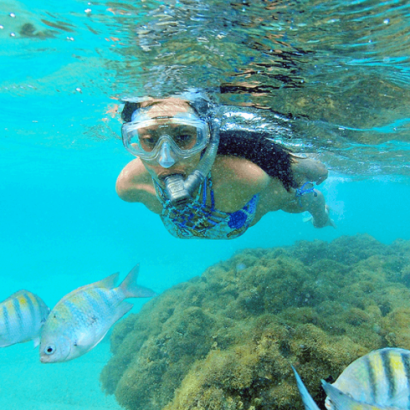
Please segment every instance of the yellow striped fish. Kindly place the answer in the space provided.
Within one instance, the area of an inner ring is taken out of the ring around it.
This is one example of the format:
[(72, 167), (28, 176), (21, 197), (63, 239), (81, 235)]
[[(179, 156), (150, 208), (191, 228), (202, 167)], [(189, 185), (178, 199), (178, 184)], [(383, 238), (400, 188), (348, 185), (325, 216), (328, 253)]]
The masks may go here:
[(40, 360), (44, 363), (62, 362), (74, 359), (86, 353), (96, 346), (104, 337), (113, 324), (129, 311), (134, 305), (123, 301), (127, 298), (153, 297), (156, 293), (146, 288), (140, 287), (136, 284), (139, 268), (137, 264), (119, 286), (115, 287), (118, 280), (118, 273), (112, 275), (101, 281), (81, 287), (73, 291), (60, 300), (51, 312), (41, 332), (40, 353)]
[(35, 348), (39, 343), (39, 336), (41, 327), (45, 322), (50, 310), (38, 296), (26, 290), (19, 290), (0, 303), (0, 347), (6, 347), (17, 343), (21, 343), (34, 340)]
[[(356, 360), (345, 369), (333, 385), (322, 380), (322, 385), (327, 395), (325, 406), (330, 410), (338, 410), (405, 409), (410, 409), (410, 351), (397, 348), (387, 348), (374, 351)], [(293, 367), (298, 387), (306, 410), (320, 410), (310, 395), (295, 369)]]

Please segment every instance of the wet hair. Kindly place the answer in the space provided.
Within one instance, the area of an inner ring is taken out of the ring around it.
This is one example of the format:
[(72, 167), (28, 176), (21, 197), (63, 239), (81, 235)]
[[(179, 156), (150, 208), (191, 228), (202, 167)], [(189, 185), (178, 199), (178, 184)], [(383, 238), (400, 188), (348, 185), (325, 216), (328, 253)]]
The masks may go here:
[[(147, 100), (140, 102), (134, 102), (126, 101), (123, 109), (121, 113), (121, 117), (124, 122), (131, 122), (133, 113), (138, 110), (142, 108), (147, 108), (152, 107), (167, 100), (165, 99), (152, 100)], [(206, 117), (210, 108), (209, 102), (204, 99), (196, 99), (192, 101), (182, 99), (181, 100), (185, 101), (188, 106), (193, 109), (196, 114), (202, 119), (206, 119)]]
[(237, 156), (248, 160), (257, 165), (270, 176), (273, 178), (278, 178), (282, 183), (287, 191), (297, 187), (291, 167), (293, 161), (290, 150), (272, 141), (270, 137), (269, 133), (238, 130), (221, 131), (220, 132), (220, 140), (217, 155)]
[[(269, 133), (263, 132), (239, 130), (220, 130), (220, 140), (218, 148), (217, 155), (235, 156), (244, 158), (259, 166), (264, 171), (273, 178), (278, 178), (282, 183), (287, 191), (297, 187), (291, 168), (292, 162), (292, 158), (290, 150), (272, 141)], [(145, 106), (152, 106), (160, 102), (160, 100), (149, 100), (142, 102), (132, 102), (126, 101), (121, 117), (124, 122), (130, 122), (133, 114), (135, 111)], [(206, 119), (212, 107), (208, 99), (198, 98), (192, 101), (186, 101), (189, 106), (198, 114), (200, 118)]]
[(141, 108), (141, 103), (139, 102), (135, 102), (125, 101), (123, 111), (122, 109), (121, 115), (121, 119), (126, 123), (131, 122), (132, 114), (137, 110)]

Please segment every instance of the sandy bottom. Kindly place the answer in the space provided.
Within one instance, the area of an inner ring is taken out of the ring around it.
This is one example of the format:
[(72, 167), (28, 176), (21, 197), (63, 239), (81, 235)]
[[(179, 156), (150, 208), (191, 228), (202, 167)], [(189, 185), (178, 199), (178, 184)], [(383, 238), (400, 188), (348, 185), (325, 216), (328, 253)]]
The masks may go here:
[(85, 409), (116, 410), (121, 409), (113, 396), (105, 396), (100, 387), (99, 377), (101, 370), (109, 358), (109, 344), (107, 338), (93, 350), (86, 355), (70, 362), (58, 364), (42, 364), (39, 360), (38, 348), (34, 349), (32, 343), (20, 344), (0, 349), (0, 409), (15, 410), (81, 410)]

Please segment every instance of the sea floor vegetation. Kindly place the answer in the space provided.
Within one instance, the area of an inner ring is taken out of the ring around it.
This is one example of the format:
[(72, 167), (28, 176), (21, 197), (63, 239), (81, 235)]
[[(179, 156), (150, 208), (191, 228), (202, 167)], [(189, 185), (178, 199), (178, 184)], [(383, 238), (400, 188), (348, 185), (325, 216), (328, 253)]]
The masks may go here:
[(138, 314), (131, 315), (116, 326), (111, 337), (112, 358), (102, 371), (101, 380), (106, 393), (115, 394), (119, 404), (130, 410), (246, 410), (303, 409), (291, 366), (295, 366), (316, 402), (323, 405), (325, 397), (320, 387), (320, 378), (333, 382), (351, 362), (372, 350), (388, 346), (410, 349), (410, 241), (398, 240), (388, 246), (367, 235), (340, 237), (330, 243), (319, 241), (310, 242), (302, 241), (293, 246), (267, 249), (247, 249), (220, 263), (208, 268), (201, 276), (175, 286), (147, 303)]

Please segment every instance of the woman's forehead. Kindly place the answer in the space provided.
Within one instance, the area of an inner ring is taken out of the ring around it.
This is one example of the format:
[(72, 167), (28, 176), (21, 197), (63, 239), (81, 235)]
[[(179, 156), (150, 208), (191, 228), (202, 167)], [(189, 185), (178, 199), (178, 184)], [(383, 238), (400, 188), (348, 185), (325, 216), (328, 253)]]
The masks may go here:
[(187, 101), (182, 99), (174, 98), (163, 99), (153, 100), (147, 101), (141, 104), (141, 108), (146, 108), (148, 109), (144, 112), (151, 117), (164, 116), (174, 116), (179, 113), (193, 112), (193, 110)]

